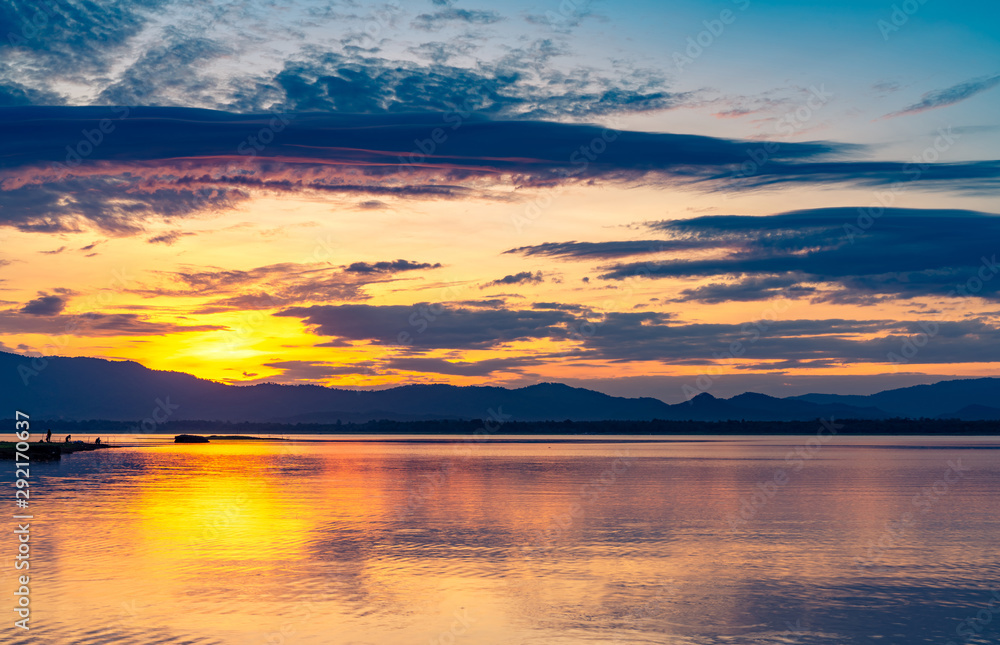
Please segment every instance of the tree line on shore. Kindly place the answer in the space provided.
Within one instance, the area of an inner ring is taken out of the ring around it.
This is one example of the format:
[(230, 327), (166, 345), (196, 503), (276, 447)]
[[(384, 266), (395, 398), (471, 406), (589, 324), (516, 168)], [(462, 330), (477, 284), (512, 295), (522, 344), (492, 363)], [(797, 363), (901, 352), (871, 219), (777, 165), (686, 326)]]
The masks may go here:
[[(954, 419), (922, 419), (893, 418), (889, 419), (818, 419), (807, 421), (680, 421), (676, 420), (608, 421), (542, 421), (437, 419), (404, 421), (376, 420), (358, 423), (287, 423), (204, 421), (192, 420), (170, 421), (157, 425), (153, 433), (159, 434), (199, 433), (261, 435), (322, 434), (437, 434), (483, 436), (498, 435), (801, 435), (814, 434), (833, 423), (837, 433), (845, 435), (934, 435), (951, 436), (1000, 434), (1000, 421), (966, 421)], [(49, 429), (56, 433), (81, 434), (142, 434), (135, 422), (96, 420), (35, 420), (35, 427)]]

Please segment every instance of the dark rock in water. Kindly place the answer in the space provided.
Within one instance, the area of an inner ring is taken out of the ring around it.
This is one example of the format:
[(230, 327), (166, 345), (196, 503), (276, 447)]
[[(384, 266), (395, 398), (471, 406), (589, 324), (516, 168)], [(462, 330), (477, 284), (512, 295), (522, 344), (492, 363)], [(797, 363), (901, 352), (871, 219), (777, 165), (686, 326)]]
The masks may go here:
[(174, 443), (208, 443), (211, 441), (207, 438), (202, 436), (194, 435), (183, 434), (175, 436)]

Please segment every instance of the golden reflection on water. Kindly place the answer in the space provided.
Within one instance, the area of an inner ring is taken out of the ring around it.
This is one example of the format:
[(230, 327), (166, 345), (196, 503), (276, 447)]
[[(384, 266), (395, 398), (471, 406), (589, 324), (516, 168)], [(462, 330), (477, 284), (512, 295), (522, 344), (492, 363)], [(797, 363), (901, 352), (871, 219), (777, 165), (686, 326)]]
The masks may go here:
[[(983, 590), (1000, 577), (995, 555), (1000, 525), (1000, 450), (886, 449), (884, 440), (834, 442), (795, 468), (786, 456), (807, 437), (772, 440), (653, 443), (524, 444), (215, 442), (205, 445), (148, 445), (75, 455), (32, 472), (32, 632), (7, 629), (3, 642), (22, 643), (483, 643), (762, 643), (947, 642), (959, 622), (989, 601)], [(968, 469), (924, 511), (913, 503), (914, 495), (939, 481), (956, 458)], [(14, 581), (9, 563), (3, 574), (4, 597), (12, 598)], [(768, 487), (781, 469), (788, 483)], [(901, 528), (898, 520), (916, 509), (915, 519)]]

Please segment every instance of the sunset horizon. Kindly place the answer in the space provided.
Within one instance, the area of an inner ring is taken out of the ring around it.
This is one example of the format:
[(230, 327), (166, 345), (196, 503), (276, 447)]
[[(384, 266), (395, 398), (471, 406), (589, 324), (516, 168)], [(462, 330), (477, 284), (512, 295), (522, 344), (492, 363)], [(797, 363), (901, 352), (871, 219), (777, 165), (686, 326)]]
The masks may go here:
[(2, 641), (11, 645), (650, 645), (887, 645), (999, 643), (1000, 370), (1000, 4), (983, 0), (662, 0), (513, 0), (499, 5), (460, 0), (0, 0), (0, 396), (8, 433), (0, 444), (8, 516), (0, 588), (8, 603)]
[[(282, 382), (370, 388), (412, 383), (523, 385), (552, 379), (619, 395), (629, 391), (674, 402), (702, 390), (793, 395), (809, 389), (850, 394), (996, 373), (998, 266), (997, 66), (987, 56), (963, 57), (954, 25), (996, 55), (995, 25), (967, 18), (975, 9), (923, 7), (915, 14), (867, 10), (841, 14), (733, 0), (708, 13), (682, 3), (658, 42), (642, 21), (623, 13), (611, 19), (588, 1), (514, 12), (464, 10), (442, 1), (417, 11), (391, 4), (352, 14), (305, 5), (272, 14), (175, 14), (138, 6), (130, 18), (105, 16), (118, 47), (44, 45), (45, 28), (11, 33), (11, 75), (0, 110), (6, 153), (0, 161), (0, 221), (3, 249), (0, 349), (17, 353), (127, 359), (226, 383)], [(767, 66), (780, 45), (749, 46), (757, 32), (811, 27), (815, 40), (780, 68)], [(835, 33), (814, 29), (819, 19), (859, 31), (848, 54), (825, 58)], [(919, 47), (927, 38), (956, 43), (944, 60), (964, 60), (962, 71), (929, 64), (937, 56)], [(66, 61), (49, 75), (15, 71), (58, 59)], [(339, 48), (321, 50), (331, 24), (344, 31)], [(64, 28), (58, 16), (38, 10), (54, 38)], [(864, 61), (894, 51), (874, 67)]]

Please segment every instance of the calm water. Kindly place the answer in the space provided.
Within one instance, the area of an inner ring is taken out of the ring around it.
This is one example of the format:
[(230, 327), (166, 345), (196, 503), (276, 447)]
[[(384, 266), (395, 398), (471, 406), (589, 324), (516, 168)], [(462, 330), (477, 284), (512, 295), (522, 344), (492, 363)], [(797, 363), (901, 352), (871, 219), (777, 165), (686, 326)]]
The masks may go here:
[[(521, 644), (1000, 643), (1000, 453), (998, 440), (950, 439), (927, 449), (928, 439), (835, 437), (824, 444), (810, 437), (632, 442), (449, 443), (356, 441), (327, 443), (173, 445), (149, 436), (132, 438), (130, 447), (65, 457), (61, 463), (31, 467), (31, 632), (13, 628), (15, 542), (10, 529), (3, 529), (1, 588), (8, 618), (0, 638), (4, 643), (377, 644)], [(5, 482), (11, 481), (12, 462), (3, 462)]]

